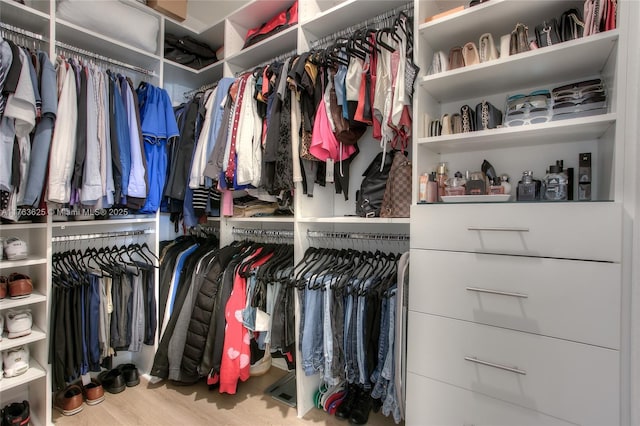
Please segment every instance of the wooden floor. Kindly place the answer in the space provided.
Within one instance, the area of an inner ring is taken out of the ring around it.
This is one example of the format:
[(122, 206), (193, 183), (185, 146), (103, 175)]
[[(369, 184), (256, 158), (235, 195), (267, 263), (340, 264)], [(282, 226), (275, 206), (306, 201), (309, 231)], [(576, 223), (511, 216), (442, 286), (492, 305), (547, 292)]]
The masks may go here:
[[(210, 391), (204, 381), (191, 386), (179, 386), (165, 382), (152, 384), (142, 379), (138, 386), (128, 388), (120, 394), (105, 393), (106, 401), (94, 406), (84, 404), (81, 412), (72, 416), (65, 416), (54, 409), (53, 422), (60, 426), (84, 425), (89, 426), (142, 425), (169, 425), (173, 426), (194, 425), (329, 425), (348, 425), (347, 421), (342, 421), (318, 409), (313, 409), (302, 419), (297, 417), (296, 410), (264, 394), (265, 389), (287, 373), (282, 370), (273, 367), (265, 376), (253, 377), (246, 382), (240, 383), (236, 395), (221, 394), (216, 390)], [(395, 425), (394, 421), (379, 414), (371, 413), (368, 424), (375, 426)]]

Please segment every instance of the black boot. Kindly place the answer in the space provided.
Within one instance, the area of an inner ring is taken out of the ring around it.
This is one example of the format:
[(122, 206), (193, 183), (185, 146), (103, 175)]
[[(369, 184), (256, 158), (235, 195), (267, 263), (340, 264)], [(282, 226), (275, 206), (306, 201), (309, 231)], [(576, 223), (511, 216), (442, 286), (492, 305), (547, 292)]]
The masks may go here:
[(355, 384), (349, 384), (347, 388), (347, 392), (345, 398), (335, 412), (335, 416), (340, 419), (350, 419), (352, 411), (354, 407), (354, 404), (359, 397), (360, 393), (360, 388)]
[(351, 415), (349, 419), (349, 423), (357, 425), (365, 425), (368, 421), (369, 414), (372, 408), (372, 399), (370, 395), (370, 391), (362, 389), (353, 405), (353, 409), (351, 411)]

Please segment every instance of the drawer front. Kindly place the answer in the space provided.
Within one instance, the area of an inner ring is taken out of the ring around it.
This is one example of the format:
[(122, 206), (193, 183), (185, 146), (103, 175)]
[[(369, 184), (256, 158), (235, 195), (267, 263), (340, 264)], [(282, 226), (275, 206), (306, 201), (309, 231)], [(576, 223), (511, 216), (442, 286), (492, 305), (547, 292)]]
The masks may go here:
[(622, 212), (620, 204), (607, 202), (597, 203), (572, 202), (568, 203), (529, 203), (449, 205), (445, 204), (417, 205), (412, 207), (411, 248), (419, 248), (562, 258), (596, 260), (619, 262), (621, 258), (621, 230)]
[(406, 426), (444, 425), (453, 426), (559, 426), (569, 426), (574, 424), (544, 414), (539, 412), (515, 405), (478, 393), (440, 382), (414, 374), (407, 374)]
[(610, 425), (619, 424), (620, 385), (619, 372), (619, 351), (464, 321), (413, 312), (409, 312), (408, 325), (408, 372), (441, 381), (572, 422), (584, 425)]
[(411, 253), (409, 310), (417, 311), (519, 330), (617, 349), (620, 348), (621, 264), (597, 262), (439, 251), (413, 249)]

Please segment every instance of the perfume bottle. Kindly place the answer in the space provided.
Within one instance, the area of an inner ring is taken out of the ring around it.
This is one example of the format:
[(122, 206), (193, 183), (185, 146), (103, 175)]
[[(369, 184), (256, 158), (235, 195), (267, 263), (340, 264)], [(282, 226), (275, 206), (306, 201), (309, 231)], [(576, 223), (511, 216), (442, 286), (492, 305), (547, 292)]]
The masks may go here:
[(522, 178), (519, 182), (517, 188), (517, 201), (531, 201), (539, 199), (540, 187), (540, 181), (533, 179), (533, 171), (524, 171)]
[(442, 196), (445, 195), (445, 188), (448, 175), (447, 162), (441, 162), (437, 168), (437, 179), (438, 197), (438, 201), (442, 201)]
[(501, 182), (501, 186), (503, 186), (504, 190), (504, 194), (511, 194), (512, 187), (511, 185), (509, 176), (507, 174), (503, 174), (500, 176)]
[(483, 172), (472, 172), (470, 176), (466, 183), (466, 195), (487, 195), (486, 188), (486, 177)]
[(566, 173), (563, 169), (563, 160), (557, 160), (555, 165), (551, 165), (548, 172), (545, 176), (543, 182), (544, 186), (543, 195), (544, 200), (557, 201), (568, 200), (568, 178)]
[(465, 195), (466, 191), (465, 187), (466, 181), (462, 176), (462, 173), (458, 171), (455, 173), (453, 178), (449, 178), (446, 183), (447, 185), (445, 189), (445, 194), (448, 196), (452, 196)]
[(436, 173), (432, 172), (428, 177), (426, 198), (427, 196), (426, 202), (433, 203), (437, 202), (438, 198), (438, 188), (436, 180)]
[(424, 173), (420, 176), (419, 181), (419, 196), (418, 198), (419, 202), (426, 202), (427, 200), (427, 188), (429, 179), (429, 175), (428, 173)]
[(502, 185), (501, 178), (497, 176), (492, 179), (491, 178), (490, 185), (489, 194), (492, 195), (500, 195), (504, 194), (505, 189)]

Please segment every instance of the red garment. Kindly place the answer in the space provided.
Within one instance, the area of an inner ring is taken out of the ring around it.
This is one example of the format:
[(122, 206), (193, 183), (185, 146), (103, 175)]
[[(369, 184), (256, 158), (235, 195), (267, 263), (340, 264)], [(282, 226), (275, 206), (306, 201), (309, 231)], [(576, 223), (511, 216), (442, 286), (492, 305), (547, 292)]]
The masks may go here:
[(347, 159), (356, 152), (356, 146), (352, 145), (342, 144), (336, 138), (332, 130), (328, 119), (325, 102), (321, 101), (318, 106), (313, 129), (311, 145), (309, 151), (313, 156), (322, 161), (326, 161), (329, 158), (337, 162)]
[[(230, 296), (225, 307), (225, 315), (226, 323), (224, 343), (220, 370), (219, 393), (236, 394), (238, 380), (245, 381), (250, 377), (250, 331), (242, 324), (242, 312), (246, 305), (246, 278), (237, 272), (260, 255), (262, 249), (260, 248), (237, 267), (234, 274), (234, 285)], [(271, 258), (274, 253), (270, 253), (255, 261), (251, 266), (255, 268), (263, 264)]]

